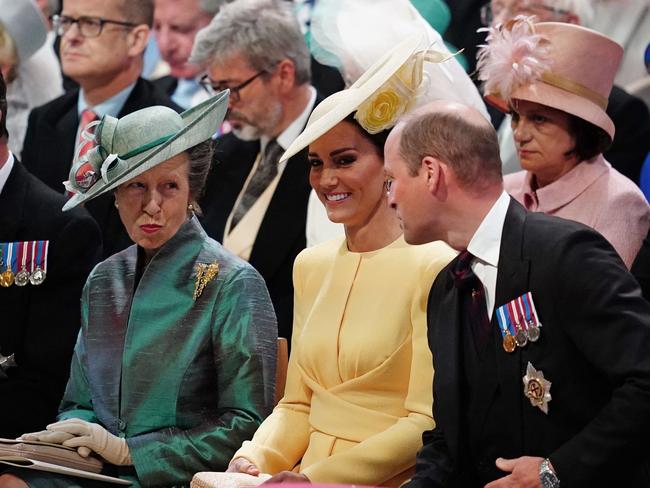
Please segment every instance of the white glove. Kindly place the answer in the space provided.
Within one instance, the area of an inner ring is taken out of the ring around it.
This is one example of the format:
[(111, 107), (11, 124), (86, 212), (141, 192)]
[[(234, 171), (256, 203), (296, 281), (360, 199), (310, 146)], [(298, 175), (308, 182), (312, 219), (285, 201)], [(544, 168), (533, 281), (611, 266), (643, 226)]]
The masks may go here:
[(55, 444), (61, 444), (65, 441), (71, 439), (75, 436), (66, 432), (54, 432), (47, 430), (42, 430), (44, 431), (30, 433), (26, 433), (17, 438), (17, 440), (30, 441), (37, 441), (50, 443)]
[(65, 446), (76, 448), (79, 454), (85, 457), (89, 455), (90, 451), (94, 451), (108, 462), (117, 465), (133, 465), (126, 440), (112, 434), (98, 424), (94, 423), (90, 423), (83, 420), (74, 418), (54, 423), (47, 426), (48, 430), (53, 432), (70, 434), (75, 436), (61, 443)]

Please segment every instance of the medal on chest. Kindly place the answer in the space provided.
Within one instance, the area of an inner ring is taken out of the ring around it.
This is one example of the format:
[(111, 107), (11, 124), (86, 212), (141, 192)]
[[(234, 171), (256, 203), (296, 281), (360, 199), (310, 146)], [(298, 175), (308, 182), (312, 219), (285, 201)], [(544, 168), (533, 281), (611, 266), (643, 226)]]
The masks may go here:
[(544, 373), (540, 370), (538, 370), (528, 361), (526, 373), (522, 378), (524, 386), (524, 395), (529, 399), (532, 406), (538, 408), (547, 415), (548, 413), (549, 403), (552, 398), (550, 392), (551, 386), (551, 382), (544, 378)]
[(529, 342), (533, 343), (538, 341), (540, 337), (541, 322), (539, 321), (532, 297), (531, 292), (527, 293), (497, 308), (496, 311), (497, 318), (503, 339), (503, 349), (509, 353), (515, 351), (517, 347), (524, 348)]

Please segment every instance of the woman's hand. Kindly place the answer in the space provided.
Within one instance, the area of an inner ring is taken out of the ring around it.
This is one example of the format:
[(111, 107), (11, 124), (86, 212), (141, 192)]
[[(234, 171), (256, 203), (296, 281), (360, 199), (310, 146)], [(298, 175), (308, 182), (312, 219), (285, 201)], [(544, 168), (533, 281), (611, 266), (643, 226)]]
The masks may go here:
[(259, 476), (260, 470), (246, 459), (241, 457), (232, 460), (227, 468), (226, 472), (245, 473), (254, 476)]
[(76, 448), (79, 454), (86, 457), (93, 451), (112, 464), (119, 465), (132, 465), (132, 462), (128, 446), (125, 439), (115, 436), (98, 424), (87, 422), (83, 420), (74, 418), (54, 423), (47, 426), (48, 431), (73, 435), (73, 437), (61, 443), (65, 446)]
[(278, 483), (312, 483), (304, 474), (295, 473), (291, 471), (281, 471), (263, 483), (263, 484)]
[(0, 475), (0, 488), (29, 488), (29, 485), (21, 479), (14, 475), (10, 474)]
[(26, 433), (17, 438), (17, 440), (30, 441), (37, 441), (50, 443), (55, 444), (62, 444), (66, 441), (75, 437), (74, 435), (66, 432), (53, 432), (49, 430), (42, 430), (44, 431), (30, 433)]

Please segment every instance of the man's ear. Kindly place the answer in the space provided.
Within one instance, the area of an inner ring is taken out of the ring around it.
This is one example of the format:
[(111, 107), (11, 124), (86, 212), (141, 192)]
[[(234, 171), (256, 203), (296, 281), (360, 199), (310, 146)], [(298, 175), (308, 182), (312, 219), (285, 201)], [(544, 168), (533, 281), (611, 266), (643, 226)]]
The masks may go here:
[(276, 67), (276, 72), (280, 81), (281, 90), (285, 93), (291, 92), (294, 88), (296, 75), (296, 69), (294, 64), (292, 60), (286, 59), (282, 59)]
[(147, 25), (143, 24), (139, 24), (131, 30), (128, 34), (128, 40), (129, 46), (128, 55), (131, 57), (136, 57), (142, 55), (147, 45), (150, 33), (150, 29)]
[(421, 170), (426, 178), (428, 188), (431, 194), (435, 194), (439, 191), (441, 183), (444, 183), (444, 175), (441, 163), (437, 158), (430, 156), (425, 156), (421, 162)]

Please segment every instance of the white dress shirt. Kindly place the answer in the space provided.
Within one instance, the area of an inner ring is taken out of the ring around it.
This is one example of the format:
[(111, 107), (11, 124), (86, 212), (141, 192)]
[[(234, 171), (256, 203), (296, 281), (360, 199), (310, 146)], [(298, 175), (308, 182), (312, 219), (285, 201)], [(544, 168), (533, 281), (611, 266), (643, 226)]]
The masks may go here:
[(14, 156), (10, 151), (8, 158), (4, 164), (0, 168), (0, 195), (6, 183), (13, 168), (14, 162)]
[(495, 302), (495, 297), (500, 248), (504, 223), (510, 202), (510, 196), (503, 190), (499, 197), (481, 223), (468, 245), (467, 249), (475, 258), (471, 264), (472, 270), (484, 286), (488, 316), (491, 320)]

